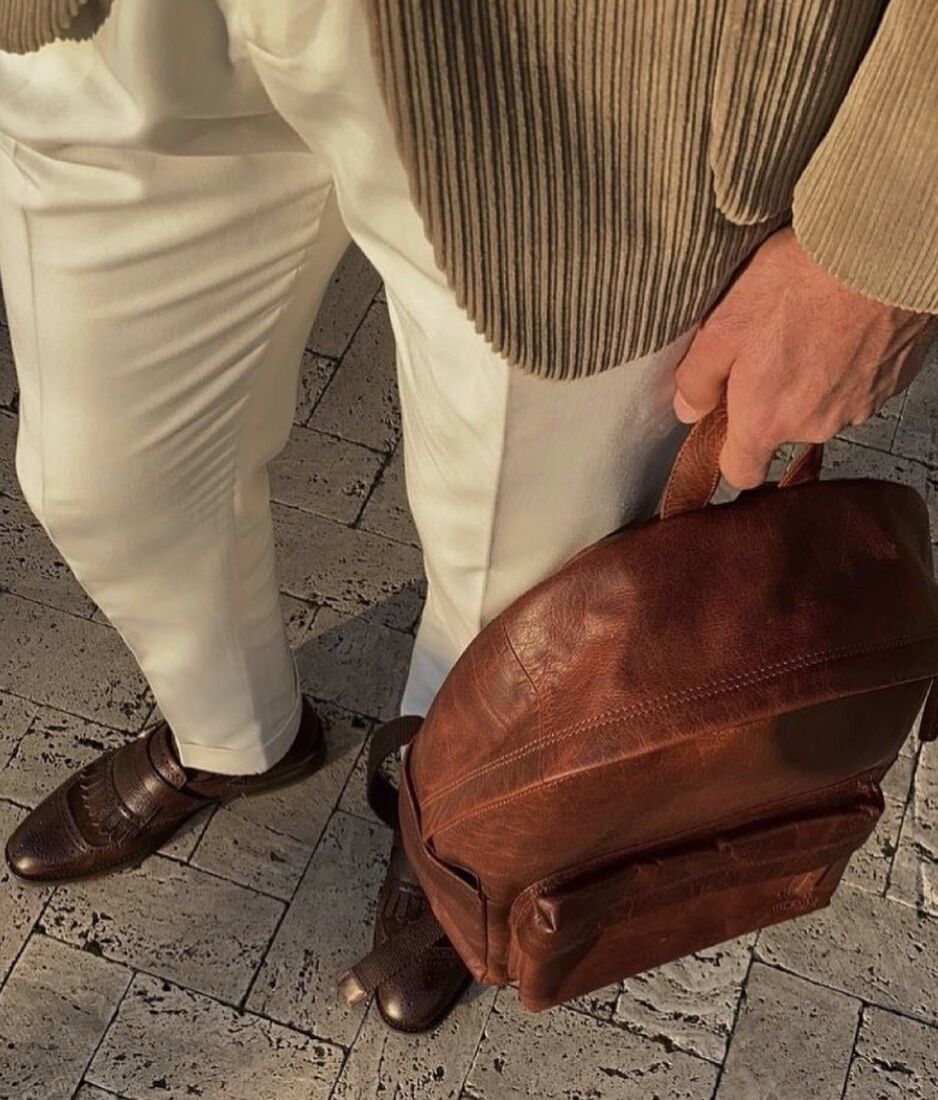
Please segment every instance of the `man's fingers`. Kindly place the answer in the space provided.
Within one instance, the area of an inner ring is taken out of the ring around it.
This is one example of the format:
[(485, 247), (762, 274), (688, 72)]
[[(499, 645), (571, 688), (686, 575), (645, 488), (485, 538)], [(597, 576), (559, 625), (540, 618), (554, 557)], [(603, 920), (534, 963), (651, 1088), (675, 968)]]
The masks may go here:
[(734, 430), (732, 416), (730, 416), (727, 438), (722, 450), (720, 460), (720, 468), (724, 478), (735, 488), (741, 490), (757, 487), (765, 481), (776, 449), (776, 443), (746, 436)]
[(693, 424), (704, 415), (688, 403), (679, 389), (675, 393), (673, 401), (673, 406), (675, 414), (678, 420), (685, 424)]
[(676, 390), (673, 402), (675, 416), (684, 423), (694, 423), (715, 408), (721, 401), (732, 363), (725, 353), (725, 349), (719, 349), (701, 330), (697, 334), (676, 372)]

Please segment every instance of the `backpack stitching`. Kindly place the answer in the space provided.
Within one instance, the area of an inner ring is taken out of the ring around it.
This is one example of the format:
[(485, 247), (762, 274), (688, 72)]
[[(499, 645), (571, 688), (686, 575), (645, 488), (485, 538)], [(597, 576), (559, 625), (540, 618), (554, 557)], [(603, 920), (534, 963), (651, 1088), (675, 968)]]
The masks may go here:
[[(428, 807), (472, 780), (524, 757), (547, 745), (564, 740), (581, 731), (603, 725), (612, 720), (659, 713), (687, 701), (700, 701), (775, 678), (792, 669), (820, 665), (831, 659), (840, 660), (863, 653), (884, 652), (915, 642), (924, 641), (938, 637), (938, 630), (923, 635), (913, 636), (901, 636), (884, 645), (875, 643), (831, 648), (820, 652), (765, 665), (746, 673), (715, 681), (709, 685), (675, 691), (660, 697), (604, 712), (536, 739), (529, 744), (475, 769), (424, 800), (424, 806)], [(489, 811), (503, 804), (503, 799), (486, 805)], [(525, 792), (520, 791), (504, 797), (509, 800)], [(456, 818), (444, 827), (456, 825), (463, 818)]]

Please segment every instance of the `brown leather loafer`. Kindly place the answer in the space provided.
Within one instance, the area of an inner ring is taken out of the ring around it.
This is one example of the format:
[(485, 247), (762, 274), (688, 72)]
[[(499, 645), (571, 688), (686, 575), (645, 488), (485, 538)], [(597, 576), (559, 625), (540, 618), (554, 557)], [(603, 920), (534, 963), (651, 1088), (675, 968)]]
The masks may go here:
[[(430, 947), (420, 952), (413, 961), (377, 987), (375, 995), (378, 1011), (391, 1029), (411, 1033), (431, 1030), (443, 1020), (454, 1006), (470, 980), (469, 972), (448, 939), (444, 935)], [(417, 922), (429, 909), (429, 903), (403, 850), (399, 836), (395, 834), (389, 866), (379, 899), (374, 938), (375, 947), (382, 944), (407, 924)]]
[(58, 882), (81, 879), (139, 864), (168, 840), (190, 817), (207, 806), (262, 792), (303, 779), (317, 770), (325, 760), (326, 745), (321, 723), (312, 706), (304, 699), (300, 730), (288, 753), (270, 770), (256, 775), (229, 776), (206, 772), (187, 772), (178, 761), (168, 726), (164, 722), (116, 750), (106, 753), (63, 783), (23, 820), (6, 843), (6, 860), (12, 872), (22, 880)]

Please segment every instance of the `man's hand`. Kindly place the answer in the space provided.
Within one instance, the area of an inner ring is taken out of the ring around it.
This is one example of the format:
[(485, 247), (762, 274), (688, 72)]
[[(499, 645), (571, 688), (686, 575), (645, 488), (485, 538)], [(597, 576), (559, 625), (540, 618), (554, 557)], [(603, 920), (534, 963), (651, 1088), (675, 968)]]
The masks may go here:
[(775, 449), (785, 443), (827, 441), (846, 425), (862, 423), (875, 413), (891, 396), (905, 388), (918, 371), (936, 329), (935, 318), (883, 305), (841, 284), (814, 263), (798, 243), (790, 227), (772, 234), (759, 248), (703, 322), (678, 370), (674, 410), (681, 421), (692, 423), (716, 407), (726, 389), (728, 432), (720, 464), (725, 478), (738, 489), (755, 487), (764, 481)]

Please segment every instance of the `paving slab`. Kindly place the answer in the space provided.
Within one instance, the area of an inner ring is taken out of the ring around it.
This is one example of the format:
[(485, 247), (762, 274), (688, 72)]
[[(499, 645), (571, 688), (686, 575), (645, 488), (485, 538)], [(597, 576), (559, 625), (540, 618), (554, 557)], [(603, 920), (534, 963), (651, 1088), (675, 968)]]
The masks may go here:
[(536, 1097), (540, 1100), (568, 1100), (573, 1097), (631, 1100), (711, 1100), (716, 1079), (717, 1066), (620, 1028), (606, 1025), (585, 1015), (562, 1008), (534, 1015), (521, 1009), (513, 990), (500, 991), (467, 1080), (471, 1094), (486, 1100), (508, 1100), (515, 1097)]
[(329, 384), (309, 420), (309, 426), (386, 453), (393, 451), (401, 434), (401, 420), (396, 387), (395, 348), (387, 307), (378, 302), (370, 308), (343, 361), (342, 368)]
[(327, 759), (323, 769), (301, 783), (230, 803), (226, 809), (244, 821), (266, 826), (310, 848), (318, 843), (336, 801), (348, 778), (349, 773), (372, 724), (362, 716), (326, 702), (315, 700), (314, 704), (325, 725), (327, 744)]
[(406, 1097), (412, 1100), (457, 1100), (481, 1038), (495, 998), (495, 991), (472, 987), (444, 1023), (429, 1033), (411, 1036), (391, 1031), (384, 1023), (375, 1006), (371, 1006), (340, 1075), (333, 1094), (333, 1100), (383, 1100), (387, 1097)]
[(616, 1008), (622, 989), (622, 982), (617, 982), (592, 993), (586, 994), (567, 1003), (566, 1007), (575, 1011), (579, 1011), (603, 1021), (608, 1022), (614, 1019)]
[(916, 759), (910, 755), (901, 754), (885, 777), (882, 786), (884, 797), (884, 811), (876, 827), (864, 846), (853, 855), (844, 876), (844, 880), (879, 895), (885, 893), (898, 844), (900, 829), (906, 810)]
[(938, 1030), (913, 1020), (874, 1008), (866, 1008), (856, 1046), (856, 1054), (842, 1100), (933, 1100), (938, 1094)]
[(904, 805), (909, 799), (920, 745), (917, 733), (918, 725), (916, 720), (915, 733), (904, 744), (898, 756), (880, 783), (884, 798)]
[(145, 975), (137, 975), (88, 1071), (89, 1079), (132, 1100), (192, 1100), (326, 1100), (342, 1064), (343, 1052), (337, 1047), (303, 1035), (265, 1019), (233, 1009), (205, 996)]
[(194, 865), (279, 898), (291, 898), (330, 816), (362, 746), (369, 724), (365, 719), (328, 704), (317, 703), (317, 708), (326, 725), (328, 750), (326, 763), (320, 771), (303, 782), (253, 798), (238, 799), (217, 811), (201, 839), (192, 861)]
[[(368, 743), (366, 739), (356, 760), (339, 803), (339, 808), (347, 812), (371, 821), (376, 824), (381, 824), (380, 820), (372, 811), (367, 800), (367, 753)], [(400, 756), (396, 754), (382, 766), (381, 772), (396, 786), (400, 784)]]
[(366, 620), (363, 616), (348, 617), (324, 607), (319, 613), (304, 644), (297, 653), (297, 663), (303, 688), (314, 696), (334, 701), (353, 711), (385, 721), (397, 715), (414, 638), (403, 633)]
[(885, 1008), (896, 1009), (929, 1020), (938, 1020), (938, 918), (922, 914), (905, 905), (863, 891), (845, 883), (840, 886), (828, 909), (763, 930), (757, 941), (756, 956), (761, 960)]
[(32, 512), (24, 502), (14, 498), (0, 497), (0, 588), (72, 614), (90, 617), (97, 607), (75, 578), (68, 566), (58, 553)]
[(17, 420), (15, 416), (0, 409), (0, 493), (22, 500), (22, 492), (15, 471), (15, 455), (17, 431)]
[(37, 706), (33, 703), (15, 696), (0, 692), (0, 773), (5, 766), (35, 717)]
[(0, 993), (0, 1096), (4, 1100), (70, 1100), (132, 977), (127, 969), (42, 936), (33, 936)]
[(158, 851), (162, 854), (182, 862), (189, 862), (199, 842), (215, 813), (215, 807), (208, 807), (186, 822)]
[(106, 751), (118, 748), (129, 740), (132, 735), (47, 707), (38, 707), (29, 729), (20, 739), (13, 753), (0, 772), (0, 796), (29, 807), (34, 807), (63, 782)]
[(840, 439), (889, 452), (893, 446), (907, 394), (903, 393), (893, 397), (869, 420), (859, 425), (845, 427), (837, 434)]
[(294, 423), (301, 425), (306, 425), (315, 407), (337, 368), (337, 364), (335, 360), (306, 349), (303, 354), (299, 371), (297, 401), (294, 416)]
[(336, 978), (370, 949), (376, 899), (383, 878), (390, 843), (388, 830), (340, 812), (334, 815), (308, 867), (294, 899), (276, 935), (246, 1004), (248, 1008), (278, 1021), (346, 1046), (351, 1044), (359, 1028), (366, 1007), (349, 1008), (337, 997)]
[(271, 498), (279, 503), (333, 519), (345, 525), (356, 520), (382, 466), (382, 456), (371, 449), (303, 427), (294, 426), (287, 445), (270, 465)]
[(58, 888), (46, 909), (42, 922), (49, 934), (115, 961), (123, 962), (234, 1004), (245, 994), (284, 910), (281, 902), (176, 861), (158, 855), (150, 858), (139, 869)]
[(74, 1100), (123, 1100), (115, 1094), (90, 1084), (83, 1084), (75, 1095)]
[(308, 341), (308, 347), (315, 352), (338, 359), (345, 354), (357, 330), (364, 319), (381, 284), (380, 278), (355, 243), (349, 246), (337, 267), (327, 288), (323, 302)]
[(366, 621), (415, 635), (426, 597), (427, 585), (421, 568), (420, 575), (405, 583), (379, 602), (365, 608), (361, 617)]
[(0, 325), (0, 407), (11, 409), (15, 407), (18, 395), (17, 382), (9, 330)]
[[(9, 871), (4, 862), (0, 867), (0, 986), (26, 941), (51, 892), (51, 887), (20, 883)], [(25, 810), (0, 800), (0, 844), (4, 844), (7, 838), (26, 814)]]
[[(283, 590), (309, 602), (327, 604), (339, 610), (354, 613), (387, 601), (402, 589), (413, 589), (414, 581), (422, 576), (422, 557), (416, 548), (365, 531), (352, 529), (327, 519), (275, 504), (273, 509), (280, 576)], [(393, 625), (409, 628), (416, 616), (420, 598), (413, 597), (409, 605), (401, 608)]]
[(133, 731), (139, 730), (152, 708), (152, 698), (143, 677), (121, 639), (112, 628), (7, 593), (0, 596), (0, 636), (5, 640), (0, 652), (0, 689), (34, 700), (115, 728)]
[(938, 341), (932, 347), (922, 370), (910, 386), (903, 404), (892, 446), (895, 453), (923, 462), (932, 467), (938, 466)]
[(407, 500), (404, 470), (404, 456), (403, 445), (399, 444), (389, 462), (382, 472), (377, 484), (362, 514), (360, 527), (415, 546), (419, 546), (419, 538)]
[(935, 745), (926, 745), (918, 758), (908, 806), (899, 838), (888, 891), (888, 897), (916, 907), (938, 918), (938, 752)]
[(884, 811), (873, 832), (864, 845), (853, 854), (842, 880), (874, 894), (885, 894), (897, 848), (899, 834), (905, 809), (904, 805), (891, 800), (885, 800)]
[(617, 1021), (651, 1038), (664, 1038), (675, 1047), (717, 1062), (722, 1061), (751, 957), (754, 935), (728, 942), (623, 981), (614, 1016)]
[(317, 606), (304, 601), (292, 596), (282, 593), (280, 597), (285, 621), (287, 637), (290, 646), (295, 649), (300, 646), (315, 618)]
[(261, 823), (246, 821), (224, 807), (216, 812), (191, 856), (191, 865), (285, 901), (291, 898), (313, 850)]
[(791, 1100), (796, 1097), (810, 1097), (814, 1100), (841, 1100), (859, 1022), (861, 1001), (756, 962), (749, 974), (716, 1100)]

